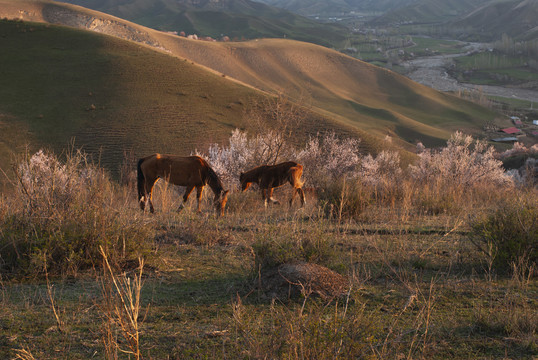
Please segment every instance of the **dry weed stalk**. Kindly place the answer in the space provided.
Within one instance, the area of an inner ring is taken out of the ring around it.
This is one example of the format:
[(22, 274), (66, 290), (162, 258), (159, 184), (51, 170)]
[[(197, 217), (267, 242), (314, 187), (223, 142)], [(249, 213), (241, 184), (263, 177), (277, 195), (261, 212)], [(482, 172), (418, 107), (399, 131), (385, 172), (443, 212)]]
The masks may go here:
[(23, 348), (24, 349), (15, 349), (15, 356), (14, 360), (35, 360), (35, 358), (32, 353), (28, 350)]
[[(143, 285), (142, 279), (144, 263), (143, 259), (139, 257), (139, 263), (138, 272), (132, 281), (127, 276), (123, 275), (119, 279), (114, 273), (109, 263), (107, 254), (101, 246), (100, 251), (103, 258), (104, 265), (105, 279), (109, 279), (107, 284), (104, 279), (101, 283), (102, 292), (104, 297), (104, 312), (107, 322), (105, 330), (105, 337), (104, 341), (107, 358), (117, 359), (117, 350), (127, 354), (134, 355), (135, 359), (142, 359), (142, 355), (140, 349), (140, 324), (139, 320), (140, 310), (140, 298)], [(116, 325), (119, 329), (127, 344), (128, 350), (122, 349), (117, 342), (113, 333), (112, 324)]]
[(65, 330), (64, 326), (64, 322), (60, 319), (59, 312), (56, 307), (55, 304), (54, 294), (51, 283), (50, 284), (47, 268), (46, 260), (46, 256), (47, 255), (43, 254), (44, 268), (46, 280), (47, 287), (47, 291), (48, 295), (56, 322), (59, 331), (63, 333)]

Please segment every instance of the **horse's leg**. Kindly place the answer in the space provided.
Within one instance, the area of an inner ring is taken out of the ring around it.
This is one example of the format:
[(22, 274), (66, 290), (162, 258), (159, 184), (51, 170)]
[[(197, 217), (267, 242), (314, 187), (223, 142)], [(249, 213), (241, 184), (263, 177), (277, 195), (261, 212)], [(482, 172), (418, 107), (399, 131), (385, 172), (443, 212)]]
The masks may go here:
[(274, 199), (273, 196), (273, 190), (274, 190), (273, 188), (269, 188), (268, 191), (268, 199), (274, 204), (279, 204), (279, 201)]
[(262, 195), (262, 200), (263, 198), (265, 208), (267, 208), (267, 197), (266, 195), (267, 189), (261, 189)]
[(298, 187), (297, 189), (296, 187), (296, 192), (299, 193), (301, 202), (301, 206), (302, 208), (305, 204), (306, 203), (304, 191), (303, 191), (302, 187)]
[(194, 186), (187, 186), (185, 190), (185, 192), (183, 196), (183, 203), (181, 203), (178, 209), (178, 211), (181, 211), (184, 207), (184, 203), (186, 203), (190, 195), (194, 189)]
[(199, 213), (201, 212), (200, 205), (203, 192), (203, 190), (204, 186), (198, 186), (196, 187), (197, 191), (197, 212)]
[(294, 186), (294, 191), (293, 189), (292, 195), (289, 201), (290, 208), (297, 194), (299, 194), (299, 195), (301, 202), (301, 206), (302, 208), (305, 204), (305, 196), (304, 192), (302, 188), (297, 186)]
[(299, 194), (301, 202), (301, 206), (304, 206), (305, 202), (305, 197), (304, 192), (302, 188), (302, 184), (299, 179), (302, 173), (302, 169), (300, 172), (294, 171), (289, 178), (289, 183), (293, 186), (294, 190), (291, 197), (290, 202), (289, 201), (290, 205), (291, 208), (294, 199), (297, 194)]
[(154, 185), (158, 179), (159, 178), (153, 178), (155, 179), (150, 179), (150, 181), (146, 181), (145, 186), (146, 201), (149, 205), (150, 211), (150, 213), (154, 213), (154, 208), (152, 202), (152, 193)]
[(289, 201), (289, 205), (291, 208), (293, 203), (295, 196), (296, 198), (298, 188), (294, 188), (292, 192), (292, 193), (291, 197)]

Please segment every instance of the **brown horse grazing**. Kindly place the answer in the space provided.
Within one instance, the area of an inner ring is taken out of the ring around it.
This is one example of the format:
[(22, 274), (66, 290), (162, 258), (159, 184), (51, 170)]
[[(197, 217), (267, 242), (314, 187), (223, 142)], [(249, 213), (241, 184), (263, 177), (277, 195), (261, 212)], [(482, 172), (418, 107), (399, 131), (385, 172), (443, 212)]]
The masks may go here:
[(300, 179), (303, 171), (303, 166), (295, 162), (285, 162), (274, 165), (263, 165), (240, 174), (240, 179), (242, 191), (244, 191), (253, 183), (257, 183), (262, 191), (262, 197), (267, 207), (267, 201), (269, 200), (273, 203), (278, 204), (279, 202), (272, 197), (273, 193), (273, 188), (281, 186), (288, 182), (293, 186), (294, 190), (289, 201), (290, 206), (291, 206), (296, 195), (299, 193), (302, 207), (305, 203), (305, 197), (302, 188), (303, 183)]
[[(200, 205), (203, 189), (205, 185), (209, 185), (215, 195), (214, 200), (214, 205), (218, 214), (223, 215), (227, 200), (228, 191), (224, 189), (221, 181), (205, 160), (198, 156), (183, 157), (171, 155), (154, 154), (147, 157), (139, 159), (137, 166), (138, 192), (140, 208), (144, 211), (146, 200), (149, 204), (151, 213), (155, 212), (151, 200), (153, 187), (156, 181), (161, 178), (172, 184), (186, 187), (185, 193), (183, 197), (183, 203), (187, 201), (189, 196), (195, 187), (197, 190), (197, 211), (200, 212)], [(179, 210), (183, 208), (183, 204), (181, 204)]]

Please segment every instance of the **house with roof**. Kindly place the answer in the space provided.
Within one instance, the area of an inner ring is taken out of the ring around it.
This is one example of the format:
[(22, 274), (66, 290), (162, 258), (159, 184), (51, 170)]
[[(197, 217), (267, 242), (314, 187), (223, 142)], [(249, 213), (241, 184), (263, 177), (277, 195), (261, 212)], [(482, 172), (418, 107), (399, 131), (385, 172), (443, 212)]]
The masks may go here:
[(506, 128), (499, 130), (507, 134), (516, 134), (521, 133), (521, 130), (515, 127), (508, 127), (510, 128)]

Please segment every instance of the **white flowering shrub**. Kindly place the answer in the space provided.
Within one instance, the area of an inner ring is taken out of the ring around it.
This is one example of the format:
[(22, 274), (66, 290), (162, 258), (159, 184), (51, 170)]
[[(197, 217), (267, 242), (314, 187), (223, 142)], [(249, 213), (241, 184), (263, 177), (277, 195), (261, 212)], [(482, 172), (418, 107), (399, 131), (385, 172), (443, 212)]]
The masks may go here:
[(251, 138), (249, 138), (247, 133), (235, 128), (230, 137), (228, 147), (214, 144), (209, 147), (207, 155), (199, 152), (195, 152), (209, 161), (211, 166), (226, 184), (237, 187), (239, 184), (239, 177), (240, 173), (263, 164), (273, 164), (284, 160), (289, 154), (290, 149), (281, 135), (273, 131), (269, 131)]
[(352, 138), (345, 138), (341, 139), (333, 132), (321, 136), (311, 137), (304, 148), (296, 153), (295, 157), (299, 163), (303, 164), (304, 168), (304, 176), (307, 182), (313, 186), (318, 186), (327, 181), (333, 181), (342, 177), (355, 178), (358, 174), (361, 164), (361, 159), (359, 146), (361, 140)]
[(76, 197), (81, 196), (92, 184), (100, 181), (104, 174), (87, 163), (85, 154), (79, 152), (68, 157), (66, 163), (62, 164), (55, 156), (40, 150), (20, 164), (16, 169), (18, 180), (17, 189), (21, 195), (27, 212), (31, 214), (37, 214), (46, 217), (56, 214), (62, 209), (69, 207)]
[(400, 164), (400, 157), (398, 153), (393, 151), (381, 151), (375, 158), (370, 154), (364, 157), (361, 161), (360, 177), (363, 182), (370, 185), (386, 187), (397, 183), (400, 179), (402, 175), (402, 170)]
[(424, 149), (418, 153), (419, 159), (417, 165), (412, 165), (409, 167), (411, 175), (413, 179), (421, 182), (443, 184), (447, 186), (470, 186), (482, 184), (507, 184), (511, 182), (509, 177), (504, 171), (502, 167), (502, 162), (494, 157), (494, 149), (484, 141), (472, 139), (472, 136), (466, 135), (460, 132), (456, 132), (448, 141), (446, 147), (436, 151), (429, 149)]
[(538, 182), (538, 144), (535, 144), (528, 149), (523, 143), (516, 142), (511, 149), (505, 151), (499, 154), (498, 157), (503, 163), (504, 167), (508, 169), (507, 174), (511, 176), (515, 184), (522, 186), (535, 186)]
[(538, 144), (535, 144), (529, 148), (527, 148), (524, 144), (519, 142), (515, 142), (512, 147), (512, 148), (505, 151), (499, 154), (499, 159), (505, 159), (513, 156), (524, 155), (537, 155), (538, 153)]

